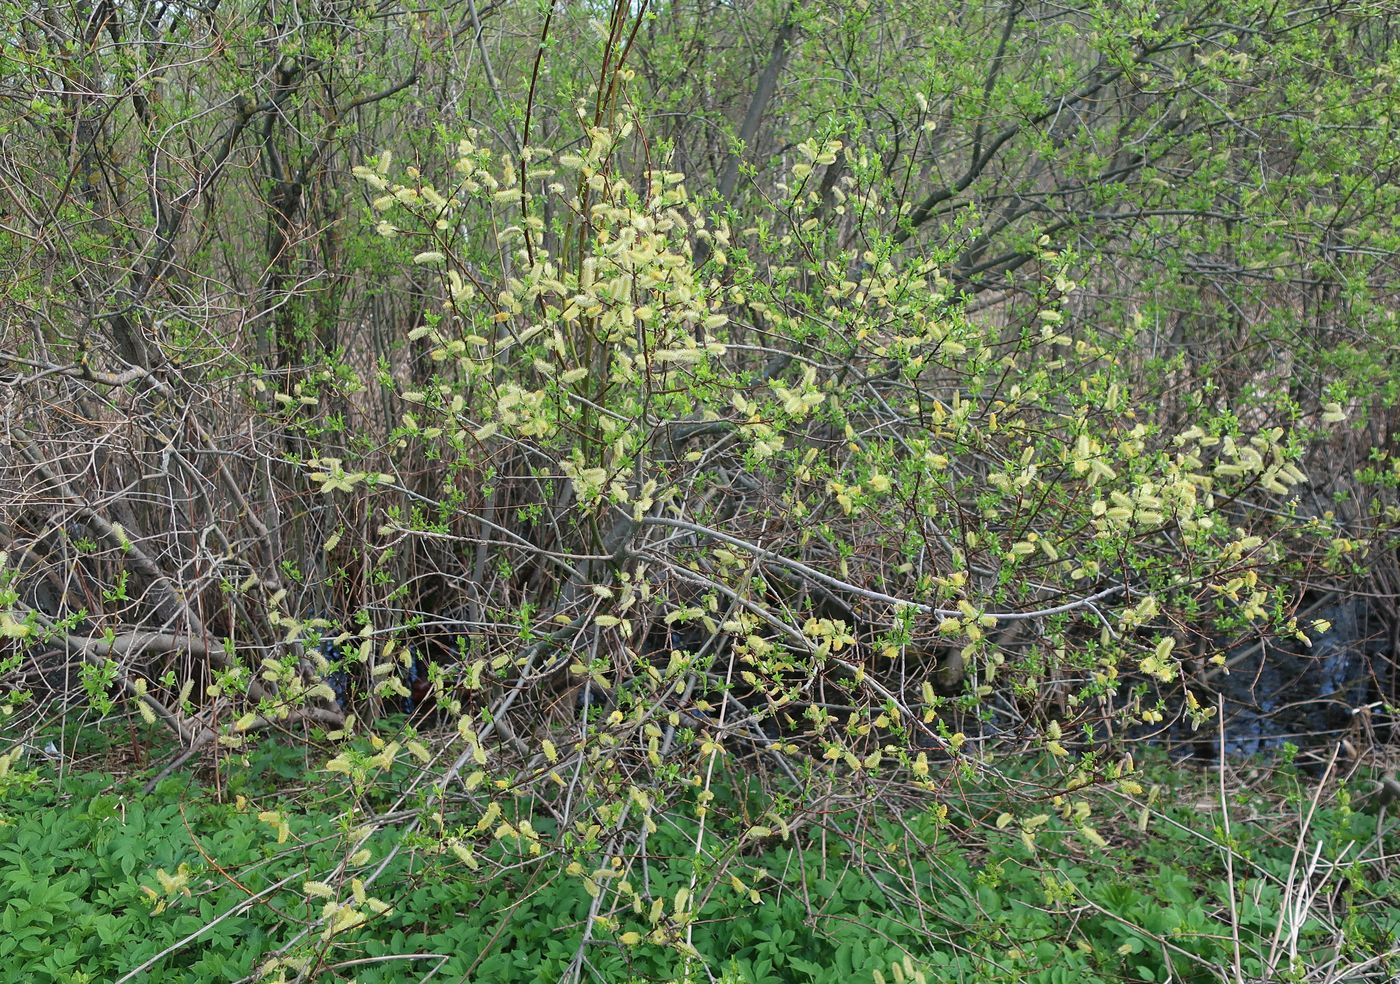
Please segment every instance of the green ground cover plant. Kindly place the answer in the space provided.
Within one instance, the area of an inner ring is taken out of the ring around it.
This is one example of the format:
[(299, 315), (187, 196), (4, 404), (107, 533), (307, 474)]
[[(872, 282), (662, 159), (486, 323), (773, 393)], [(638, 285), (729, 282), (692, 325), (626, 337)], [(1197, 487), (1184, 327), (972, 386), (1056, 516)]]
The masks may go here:
[[(8, 791), (0, 837), (0, 968), (0, 979), (20, 981), (441, 980), (552, 982), (567, 974), (587, 931), (603, 941), (586, 952), (593, 974), (610, 981), (713, 979), (736, 982), (926, 980), (1146, 982), (1244, 980), (1380, 980), (1400, 969), (1400, 882), (1391, 871), (1400, 840), (1392, 817), (1352, 806), (1354, 782), (1313, 788), (1290, 770), (1226, 795), (1230, 835), (1209, 778), (1157, 763), (1137, 773), (1143, 789), (1111, 796), (1127, 823), (1103, 846), (1084, 838), (1069, 809), (1014, 822), (994, 811), (999, 794), (970, 782), (944, 809), (909, 806), (898, 816), (834, 813), (816, 825), (746, 843), (741, 830), (720, 827), (721, 843), (745, 845), (720, 857), (693, 855), (695, 824), (664, 822), (646, 843), (643, 867), (633, 873), (638, 903), (600, 916), (584, 883), (527, 860), (507, 838), (474, 838), (472, 853), (450, 850), (410, 829), (405, 812), (373, 813), (362, 800), (328, 798), (278, 779), (278, 761), (301, 753), (266, 751), (238, 786), (219, 793), (183, 776), (166, 779), (144, 798), (135, 783), (81, 770), (57, 778), (42, 766)], [(698, 864), (730, 872), (723, 884), (690, 905), (683, 898)], [(324, 906), (371, 904), (330, 932), (312, 930)], [(688, 956), (666, 942), (667, 933), (688, 922)], [(719, 800), (742, 803), (741, 790), (726, 776)], [(357, 874), (346, 869), (346, 851), (369, 852)], [(453, 827), (453, 806), (444, 802), (442, 824)]]
[[(1400, 575), (1399, 15), (1393, 0), (1109, 2), (830, 0), (221, 1), (213, 4), (0, 0), (0, 792), (13, 882), (2, 946), (46, 975), (397, 979), (409, 974), (562, 981), (848, 978), (1381, 979), (1393, 973), (1388, 830), (1339, 778), (1386, 760), (1397, 714)], [(1227, 697), (1257, 720), (1311, 705), (1306, 727), (1275, 729), (1311, 746), (1321, 792), (1200, 787), (1185, 773), (1144, 773), (1138, 740), (1227, 749)], [(51, 771), (105, 744), (106, 771), (142, 784)]]

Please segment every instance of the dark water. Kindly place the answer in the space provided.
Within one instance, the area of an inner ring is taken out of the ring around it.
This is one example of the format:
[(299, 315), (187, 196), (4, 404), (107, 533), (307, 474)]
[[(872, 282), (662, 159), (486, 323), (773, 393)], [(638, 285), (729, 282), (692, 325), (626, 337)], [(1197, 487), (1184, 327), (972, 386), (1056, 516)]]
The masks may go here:
[[(1386, 614), (1362, 598), (1317, 607), (1299, 622), (1313, 639), (1310, 647), (1294, 640), (1270, 638), (1241, 645), (1227, 652), (1228, 673), (1207, 673), (1206, 680), (1189, 684), (1201, 703), (1210, 707), (1223, 697), (1224, 750), (1228, 756), (1240, 758), (1279, 752), (1288, 743), (1300, 749), (1330, 747), (1345, 736), (1365, 740), (1388, 737), (1392, 726), (1382, 703), (1389, 701), (1394, 681)], [(1201, 754), (1205, 744), (1213, 755), (1218, 753), (1221, 725), (1213, 718), (1194, 733), (1185, 721), (1170, 727), (1167, 738), (1177, 752)], [(1319, 634), (1310, 627), (1317, 618), (1330, 623), (1328, 631)], [(1179, 696), (1168, 705), (1181, 706)]]
[[(1341, 739), (1347, 739), (1359, 746), (1400, 740), (1400, 728), (1388, 709), (1400, 704), (1389, 629), (1394, 620), (1393, 602), (1354, 599), (1330, 601), (1305, 610), (1298, 620), (1310, 637), (1311, 647), (1294, 639), (1256, 638), (1226, 649), (1226, 671), (1211, 665), (1185, 679), (1166, 684), (1148, 681), (1148, 693), (1136, 702), (1137, 681), (1130, 677), (1117, 695), (1119, 709), (1160, 707), (1164, 719), (1156, 725), (1138, 724), (1116, 734), (1127, 739), (1165, 747), (1173, 758), (1217, 759), (1223, 741), (1225, 756), (1236, 760), (1278, 755), (1290, 744), (1310, 760), (1325, 760)], [(976, 719), (959, 721), (957, 729), (983, 739), (1035, 744), (1041, 733), (1026, 723), (1024, 712), (1004, 695), (995, 695)], [(1192, 727), (1184, 694), (1188, 689), (1201, 707), (1215, 711), (1196, 728)], [(1318, 619), (1331, 624), (1325, 633), (1311, 627)]]
[[(368, 691), (369, 682), (360, 666), (335, 645), (333, 636), (328, 635), (320, 642), (319, 651), (329, 668), (324, 678), (335, 695), (335, 703), (342, 712), (350, 711), (356, 698)], [(395, 701), (395, 710), (412, 715), (422, 707), (431, 688), (428, 678), (426, 662), (415, 647), (409, 646), (407, 666), (400, 666), (397, 672), (400, 680), (409, 692)]]

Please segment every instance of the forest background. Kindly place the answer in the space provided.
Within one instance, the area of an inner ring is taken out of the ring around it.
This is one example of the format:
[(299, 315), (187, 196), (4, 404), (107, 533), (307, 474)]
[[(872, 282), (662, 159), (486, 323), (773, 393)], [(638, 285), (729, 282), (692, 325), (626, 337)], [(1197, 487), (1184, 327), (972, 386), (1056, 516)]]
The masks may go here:
[[(1394, 3), (668, 2), (5, 2), (0, 26), (0, 790), (10, 824), (53, 810), (75, 831), (145, 801), (153, 819), (187, 776), (224, 854), (150, 818), (162, 847), (110, 872), (134, 894), (120, 903), (56, 884), (85, 865), (35, 875), (33, 850), (6, 855), (16, 896), (54, 889), (29, 953), (61, 956), (51, 976), (197, 972), (211, 979), (406, 979), (442, 969), (469, 979), (823, 979), (822, 974), (1038, 979), (1058, 967), (1081, 979), (1386, 979), (1397, 957), (1387, 829), (1398, 562), (1397, 17)], [(1164, 764), (1167, 751), (1214, 763), (1203, 867), (1093, 902), (1085, 871), (1140, 849), (1144, 868), (1191, 852), (1151, 833), (1204, 780)], [(1231, 794), (1281, 797), (1289, 832), (1253, 851), (1231, 832)], [(90, 926), (56, 942), (68, 891), (124, 946), (96, 953)], [(514, 914), (448, 944), (423, 942), (486, 899)], [(1175, 891), (1184, 915), (1153, 928), (1157, 904), (1120, 895)], [(508, 943), (525, 895), (541, 901), (531, 942)], [(197, 951), (233, 925), (258, 945)], [(814, 917), (813, 892), (851, 907), (839, 920)], [(1271, 751), (1282, 774), (1236, 756)]]

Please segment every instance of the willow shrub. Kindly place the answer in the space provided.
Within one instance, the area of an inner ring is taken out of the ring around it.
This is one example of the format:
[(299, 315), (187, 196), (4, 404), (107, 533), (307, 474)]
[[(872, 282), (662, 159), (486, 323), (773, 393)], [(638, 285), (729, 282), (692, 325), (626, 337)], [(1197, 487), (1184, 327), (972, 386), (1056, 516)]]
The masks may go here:
[[(1034, 797), (1011, 781), (995, 826), (1017, 830), (1029, 851), (1049, 831), (1068, 832), (1089, 850), (1107, 849), (1114, 832), (1096, 813), (1092, 785), (1136, 793), (1131, 761), (1084, 741), (1163, 720), (1164, 696), (1176, 694), (1195, 725), (1214, 713), (1193, 682), (1218, 656), (1199, 641), (1248, 624), (1300, 635), (1270, 575), (1288, 569), (1292, 538), (1316, 535), (1340, 556), (1350, 543), (1253, 502), (1286, 498), (1302, 480), (1299, 440), (1280, 427), (1252, 431), (1223, 404), (1179, 432), (1164, 432), (1135, 397), (1126, 361), (1108, 338), (1067, 313), (1078, 260), (1039, 241), (1040, 291), (1021, 319), (992, 325), (968, 312), (931, 259), (898, 255), (880, 238), (845, 250), (825, 232), (834, 213), (882, 218), (878, 162), (832, 137), (803, 144), (779, 199), (752, 216), (703, 207), (680, 175), (655, 165), (631, 121), (620, 116), (559, 153), (537, 147), (500, 161), (468, 134), (437, 185), (384, 154), (358, 168), (374, 230), (437, 279), (441, 302), (405, 340), (428, 371), (382, 373), (405, 405), (389, 454), (435, 463), (441, 494), (413, 512), (388, 506), (395, 482), (340, 460), (313, 462), (324, 493), (379, 501), (374, 558), (444, 540), (474, 558), (475, 591), (491, 585), (457, 664), (431, 670), (438, 703), (457, 732), (448, 741), (374, 725), (327, 763), (355, 795), (344, 864), (307, 886), (325, 905), (316, 933), (338, 942), (385, 905), (366, 893), (363, 873), (382, 863), (352, 834), (372, 814), (408, 817), (409, 845), (437, 858), (447, 876), (487, 882), (516, 867), (579, 882), (592, 902), (578, 932), (578, 969), (590, 944), (669, 948), (692, 957), (695, 913), (717, 892), (758, 902), (796, 874), (759, 867), (760, 848), (840, 812), (860, 819), (910, 799), (945, 801), (966, 775), (996, 782), (1004, 742), (1040, 759)], [(675, 823), (688, 829), (689, 877), (664, 889), (649, 877), (648, 837)], [(402, 690), (393, 673), (378, 673), (381, 696)], [(333, 739), (349, 739), (368, 727), (351, 719)], [(844, 155), (838, 178), (819, 180)]]
[[(440, 301), (404, 341), (411, 363), (380, 366), (404, 409), (383, 453), (363, 463), (326, 456), (309, 464), (320, 491), (373, 517), (351, 536), (386, 579), (396, 555), (448, 545), (471, 559), (457, 585), (477, 604), (458, 658), (428, 670), (451, 737), (351, 716), (335, 731), (325, 781), (346, 786), (340, 860), (302, 885), (316, 917), (271, 952), (271, 976), (349, 956), (358, 926), (392, 909), (384, 853), (421, 852), (442, 877), (488, 883), (508, 872), (577, 882), (590, 900), (587, 918), (571, 925), (580, 969), (590, 944), (664, 948), (693, 961), (695, 916), (716, 893), (757, 904), (801, 874), (764, 868), (764, 849), (845, 816), (840, 829), (864, 829), (910, 800), (947, 803), (965, 776), (1006, 788), (982, 813), (1033, 850), (1049, 832), (1104, 851), (1114, 836), (1091, 786), (1137, 794), (1131, 759), (1097, 745), (1119, 729), (1158, 724), (1177, 700), (1195, 725), (1213, 714), (1194, 682), (1216, 655), (1200, 641), (1249, 625), (1302, 634), (1272, 576), (1294, 572), (1289, 546), (1313, 536), (1337, 559), (1354, 544), (1257, 502), (1286, 499), (1302, 480), (1299, 439), (1277, 426), (1253, 432), (1223, 404), (1179, 432), (1163, 431), (1134, 394), (1126, 353), (1068, 311), (1079, 261), (1043, 239), (1034, 246), (1040, 289), (1019, 317), (991, 323), (969, 311), (938, 270), (950, 257), (908, 257), (874, 234), (851, 250), (829, 233), (831, 216), (884, 217), (879, 162), (831, 137), (802, 144), (778, 200), (749, 216), (697, 202), (680, 174), (655, 166), (632, 121), (620, 116), (559, 153), (537, 148), (500, 161), (468, 134), (436, 184), (384, 154), (358, 168), (373, 233), (439, 286)], [(220, 741), (237, 754), (257, 727), (331, 693), (297, 678), (289, 661), (268, 660), (257, 672), (264, 696), (253, 701), (246, 665), (221, 671), (207, 694), (246, 699)], [(395, 666), (409, 650), (368, 613), (343, 650), (385, 700), (404, 694)], [(689, 873), (679, 884), (652, 878), (648, 839), (663, 826), (684, 828)], [(290, 643), (330, 624), (292, 610), (284, 590), (265, 599)], [(1034, 757), (1035, 786), (1000, 776), (996, 757), (1013, 749)], [(295, 803), (259, 811), (271, 839), (289, 837)], [(435, 476), (436, 487), (405, 497), (407, 462)], [(32, 623), (3, 615), (0, 633), (22, 643), (36, 632)], [(371, 836), (387, 823), (403, 829), (387, 849)]]

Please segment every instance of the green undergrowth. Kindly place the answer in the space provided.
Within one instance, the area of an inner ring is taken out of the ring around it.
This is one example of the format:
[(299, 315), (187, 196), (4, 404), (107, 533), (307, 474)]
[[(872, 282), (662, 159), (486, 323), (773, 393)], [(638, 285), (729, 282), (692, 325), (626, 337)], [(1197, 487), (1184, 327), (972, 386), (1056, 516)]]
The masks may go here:
[[(1229, 795), (1231, 862), (1227, 867), (1222, 812), (1208, 776), (1157, 769), (1146, 772), (1139, 802), (1122, 801), (1102, 849), (1050, 824), (1032, 846), (972, 789), (939, 808), (911, 809), (900, 818), (840, 815), (752, 847), (743, 888), (712, 890), (696, 907), (688, 938), (698, 958), (647, 941), (647, 927), (666, 923), (678, 891), (707, 881), (694, 854), (695, 826), (668, 818), (647, 841), (645, 870), (631, 874), (642, 894), (658, 901), (652, 912), (593, 914), (580, 979), (601, 981), (706, 980), (756, 982), (897, 980), (891, 966), (906, 960), (929, 981), (1212, 981), (1230, 975), (1237, 959), (1244, 979), (1309, 980), (1309, 969), (1333, 962), (1400, 974), (1400, 884), (1383, 862), (1400, 848), (1392, 826), (1334, 786), (1312, 808), (1312, 791), (1291, 775), (1263, 789)], [(562, 876), (566, 858), (493, 868), (501, 843), (479, 845), (474, 869), (406, 825), (412, 810), (384, 817), (364, 842), (363, 889), (391, 908), (326, 940), (315, 920), (325, 918), (314, 886), (344, 874), (350, 804), (275, 785), (279, 770), (269, 767), (220, 794), (183, 776), (163, 781), (151, 795), (99, 772), (47, 775), (43, 765), (8, 780), (0, 836), (0, 978), (19, 981), (114, 981), (140, 967), (139, 981), (294, 980), (297, 965), (315, 980), (553, 982), (566, 977), (590, 918), (590, 897), (576, 878)], [(267, 974), (265, 963), (279, 953), (291, 961)]]

